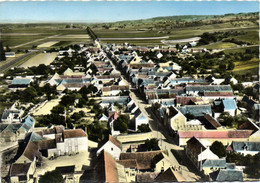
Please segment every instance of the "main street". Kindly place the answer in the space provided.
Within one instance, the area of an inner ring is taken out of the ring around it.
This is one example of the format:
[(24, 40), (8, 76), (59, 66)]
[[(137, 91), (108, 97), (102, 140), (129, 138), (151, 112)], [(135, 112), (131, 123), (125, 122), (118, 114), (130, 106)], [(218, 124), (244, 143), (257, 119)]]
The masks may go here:
[[(158, 144), (161, 149), (163, 150), (167, 150), (169, 157), (176, 168), (180, 168), (181, 170), (182, 175), (186, 178), (186, 181), (200, 181), (202, 178), (193, 172), (195, 171), (191, 172), (190, 169), (186, 165), (190, 165), (190, 161), (186, 159), (186, 156), (181, 156), (182, 159), (177, 160), (175, 156), (173, 155), (172, 151), (179, 151), (183, 152), (184, 149), (176, 145), (176, 144), (173, 138), (169, 133), (169, 132), (163, 125), (157, 117), (151, 110), (151, 107), (142, 99), (141, 98), (137, 90), (133, 88), (130, 87), (129, 92), (129, 96), (134, 100), (141, 111), (143, 113), (148, 117), (149, 121), (149, 125), (151, 129), (153, 134), (153, 138), (155, 138), (159, 140)], [(126, 83), (130, 86), (132, 85), (126, 80), (124, 75), (121, 75), (121, 77), (124, 81)], [(116, 71), (116, 67), (112, 61), (108, 58), (111, 64)]]

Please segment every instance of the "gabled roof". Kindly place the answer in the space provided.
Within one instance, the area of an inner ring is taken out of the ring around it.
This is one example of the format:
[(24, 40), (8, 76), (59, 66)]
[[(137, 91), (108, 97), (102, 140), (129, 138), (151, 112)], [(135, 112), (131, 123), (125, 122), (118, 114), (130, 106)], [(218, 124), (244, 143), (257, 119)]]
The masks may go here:
[[(179, 112), (175, 107), (171, 106), (168, 108), (169, 112), (168, 117), (171, 118), (178, 114)], [(166, 111), (167, 111), (167, 110), (166, 109)]]
[(118, 148), (122, 149), (122, 147), (121, 142), (116, 139), (110, 135), (109, 136), (109, 141), (116, 145)]
[(10, 177), (15, 176), (19, 176), (26, 175), (30, 167), (31, 163), (15, 163), (11, 165), (10, 170)]
[(38, 146), (39, 150), (43, 150), (52, 149), (56, 148), (56, 143), (55, 139), (44, 139), (46, 140), (37, 141), (33, 142)]
[(243, 181), (243, 171), (239, 170), (227, 169), (221, 169), (215, 172), (210, 173), (210, 177), (211, 177), (213, 181)]
[(40, 135), (40, 134), (33, 132), (32, 131), (30, 138), (30, 140), (28, 141), (32, 142), (36, 141), (40, 141), (44, 139), (43, 136)]
[(252, 133), (252, 131), (250, 130), (232, 130), (226, 131), (228, 130), (223, 131), (215, 130), (208, 130), (206, 131), (179, 131), (178, 133), (180, 138), (190, 138), (194, 137), (199, 138), (209, 138), (220, 139), (237, 138), (248, 138)]
[(226, 99), (222, 100), (225, 110), (233, 110), (237, 109), (237, 107), (236, 103), (234, 99)]
[(252, 121), (248, 118), (245, 122), (239, 125), (238, 129), (240, 129), (253, 130), (253, 132), (255, 132), (259, 130), (259, 127)]
[(81, 129), (76, 129), (74, 130), (64, 130), (64, 139), (69, 138), (85, 137), (86, 137), (86, 133)]
[(219, 127), (221, 127), (221, 124), (214, 118), (210, 115), (209, 114), (205, 114), (204, 117), (207, 121), (208, 122), (216, 129)]
[(151, 169), (153, 165), (152, 165), (154, 157), (156, 156), (163, 152), (164, 151), (151, 151), (147, 152), (143, 152), (129, 153), (121, 153), (119, 159), (122, 160), (131, 160), (135, 159), (136, 160), (138, 165), (137, 168), (139, 168), (141, 170)]
[(155, 178), (155, 182), (185, 182), (186, 180), (182, 175), (180, 172), (173, 170), (173, 168), (168, 168), (166, 171), (162, 172)]
[(188, 105), (181, 107), (177, 107), (177, 109), (185, 115), (189, 113), (194, 115), (196, 117), (204, 116), (207, 113), (212, 114), (212, 110), (210, 105)]
[(23, 157), (24, 156), (30, 160), (31, 161), (33, 161), (36, 156), (37, 156), (38, 152), (39, 148), (38, 150), (37, 144), (36, 146), (33, 142), (29, 142), (26, 147), (23, 153)]
[(182, 105), (187, 105), (191, 103), (191, 102), (195, 103), (197, 100), (197, 98), (196, 97), (188, 96), (176, 96), (176, 103)]
[(202, 166), (204, 168), (208, 167), (212, 168), (210, 167), (217, 168), (225, 168), (227, 166), (226, 163), (226, 159), (207, 159), (203, 161)]
[(235, 151), (241, 151), (245, 150), (250, 151), (260, 151), (260, 142), (256, 142), (244, 141), (245, 142), (241, 141), (239, 142), (237, 141), (233, 141), (232, 144), (232, 149)]
[(116, 163), (112, 156), (108, 153), (103, 150), (95, 160), (94, 166), (93, 181), (96, 182), (109, 182), (113, 183), (118, 182), (118, 176)]
[(139, 169), (137, 162), (137, 160), (135, 159), (129, 159), (125, 160), (118, 160), (117, 162), (122, 165), (126, 168), (130, 168), (135, 169), (135, 168)]
[(33, 79), (25, 78), (15, 78), (13, 79), (11, 84), (14, 85), (29, 85), (32, 80)]
[(188, 150), (193, 152), (193, 154), (195, 154), (197, 156), (203, 151), (207, 149), (205, 147), (197, 138), (193, 137), (187, 141), (187, 148), (189, 148)]
[(232, 89), (230, 85), (198, 85), (196, 86), (186, 86), (186, 91), (196, 91), (203, 92), (208, 91), (206, 92), (211, 91), (232, 91)]

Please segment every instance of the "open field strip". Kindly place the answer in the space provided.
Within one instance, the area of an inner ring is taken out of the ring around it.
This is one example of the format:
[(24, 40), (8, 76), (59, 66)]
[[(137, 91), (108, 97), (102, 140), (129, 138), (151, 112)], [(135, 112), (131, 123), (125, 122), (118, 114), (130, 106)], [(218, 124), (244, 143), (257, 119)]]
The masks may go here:
[(220, 49), (233, 48), (237, 48), (237, 45), (233, 43), (227, 42), (216, 42), (218, 43), (209, 44), (211, 45), (199, 46), (202, 47), (209, 49)]
[(10, 68), (18, 66), (29, 60), (31, 58), (38, 54), (41, 51), (34, 50), (34, 51), (26, 53), (26, 54), (21, 55), (21, 56), (14, 59), (8, 62), (4, 65), (3, 64), (0, 68), (0, 73), (4, 73), (10, 69)]
[(13, 32), (15, 33), (1, 33), (2, 36), (22, 36), (35, 35), (40, 35), (44, 33), (17, 33)]
[(1, 61), (0, 63), (0, 67), (1, 66), (19, 57), (23, 55), (23, 53), (18, 53), (20, 54), (15, 54), (15, 57), (7, 57), (5, 61)]
[(54, 36), (43, 37), (45, 38), (38, 39), (31, 41), (18, 45), (10, 47), (11, 48), (16, 48), (24, 46), (28, 44), (29, 44), (40, 41), (50, 38), (53, 38), (59, 35), (52, 35)]
[(60, 41), (50, 41), (43, 43), (37, 46), (38, 47), (40, 48), (45, 47), (51, 47), (51, 46), (56, 44)]
[(54, 107), (58, 105), (61, 99), (53, 99), (53, 100), (46, 102), (42, 103), (38, 108), (37, 107), (33, 113), (33, 115), (37, 116), (41, 115), (45, 115), (50, 114), (50, 112), (53, 108)]
[(174, 43), (184, 43), (189, 42), (196, 41), (200, 40), (200, 37), (195, 37), (191, 38), (182, 39), (172, 40), (161, 40), (161, 42), (165, 44)]
[(76, 35), (72, 34), (67, 34), (69, 35), (61, 35), (56, 37), (59, 38), (89, 38), (91, 37), (87, 34), (74, 34)]
[(24, 68), (35, 66), (39, 66), (41, 64), (49, 65), (56, 57), (57, 55), (57, 53), (41, 53), (37, 55), (30, 59), (26, 62), (20, 65), (19, 67), (26, 67)]
[(162, 39), (166, 39), (170, 37), (168, 36), (165, 36), (161, 37), (139, 37), (125, 38), (98, 38), (101, 40), (147, 40)]
[(236, 72), (236, 71), (247, 70), (258, 68), (259, 68), (259, 59), (257, 58), (255, 58), (249, 61), (243, 62), (244, 61), (238, 62), (233, 62), (235, 63), (235, 67), (233, 71)]

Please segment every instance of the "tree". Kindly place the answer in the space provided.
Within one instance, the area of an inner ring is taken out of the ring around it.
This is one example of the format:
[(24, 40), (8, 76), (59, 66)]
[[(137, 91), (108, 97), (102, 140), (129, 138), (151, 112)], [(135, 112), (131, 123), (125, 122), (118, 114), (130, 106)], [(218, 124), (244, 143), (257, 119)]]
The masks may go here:
[(219, 67), (220, 71), (225, 71), (226, 69), (226, 64), (222, 63), (218, 65), (220, 66)]
[(233, 70), (235, 68), (235, 64), (231, 61), (232, 62), (229, 62), (228, 66), (228, 70)]
[(193, 114), (189, 113), (188, 113), (184, 116), (189, 120), (195, 119), (195, 116)]
[(0, 61), (2, 61), (6, 60), (5, 51), (4, 52), (2, 41), (0, 41)]
[(149, 150), (158, 150), (159, 148), (158, 144), (158, 140), (155, 138), (151, 138), (153, 139), (147, 139), (145, 142), (145, 146), (146, 144), (147, 150), (151, 151)]
[(138, 132), (150, 132), (151, 131), (148, 124), (142, 124), (138, 126)]
[(226, 156), (226, 151), (225, 146), (221, 143), (223, 142), (217, 141), (216, 141), (210, 146), (210, 150), (220, 158), (221, 158)]
[(40, 177), (39, 182), (40, 183), (63, 183), (65, 182), (63, 178), (61, 173), (57, 170), (52, 170), (54, 171), (48, 171), (43, 175)]
[(234, 118), (227, 112), (222, 112), (218, 118), (218, 120), (221, 124), (225, 126), (232, 127), (232, 126), (234, 122)]
[(114, 122), (114, 130), (118, 130), (122, 133), (123, 133), (127, 132), (129, 119), (129, 116), (125, 115), (120, 115)]

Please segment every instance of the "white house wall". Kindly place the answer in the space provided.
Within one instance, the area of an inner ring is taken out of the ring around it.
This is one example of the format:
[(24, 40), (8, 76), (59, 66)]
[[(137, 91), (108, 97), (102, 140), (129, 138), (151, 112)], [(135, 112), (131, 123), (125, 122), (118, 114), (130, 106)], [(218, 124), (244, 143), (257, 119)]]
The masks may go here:
[(121, 149), (114, 144), (110, 141), (108, 141), (100, 148), (99, 149), (97, 152), (97, 156), (98, 155), (100, 154), (102, 150), (104, 150), (108, 153), (115, 159), (119, 159), (120, 153), (121, 153)]

